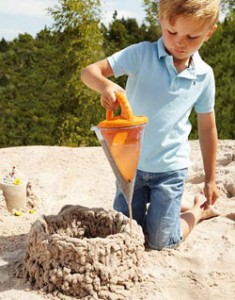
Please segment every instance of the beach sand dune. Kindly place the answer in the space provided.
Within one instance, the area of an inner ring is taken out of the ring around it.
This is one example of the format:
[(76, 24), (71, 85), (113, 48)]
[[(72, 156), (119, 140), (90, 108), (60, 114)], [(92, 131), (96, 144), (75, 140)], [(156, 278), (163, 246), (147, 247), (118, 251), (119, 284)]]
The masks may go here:
[[(112, 208), (112, 203), (115, 191), (115, 178), (107, 161), (101, 147), (74, 148), (43, 146), (28, 146), (0, 149), (0, 181), (14, 165), (24, 176), (26, 181), (31, 183), (36, 206), (34, 215), (29, 213), (29, 208), (20, 216), (14, 216), (7, 210), (5, 201), (0, 199), (0, 299), (9, 300), (34, 300), (55, 299), (59, 298), (32, 289), (29, 283), (25, 283), (20, 279), (15, 277), (15, 266), (24, 253), (24, 248), (27, 235), (33, 223), (42, 215), (57, 214), (65, 204), (80, 205), (88, 207), (101, 207), (108, 210)], [(146, 250), (143, 256), (143, 280), (132, 289), (130, 299), (141, 300), (210, 300), (235, 300), (235, 141), (224, 140), (219, 142), (217, 162), (217, 179), (220, 195), (216, 205), (217, 210), (221, 212), (221, 216), (199, 223), (186, 241), (175, 250), (154, 251)], [(195, 194), (201, 191), (203, 187), (203, 170), (198, 141), (190, 141), (192, 164), (189, 170), (189, 176), (183, 200), (186, 205), (192, 205)], [(65, 295), (63, 299), (75, 299)]]

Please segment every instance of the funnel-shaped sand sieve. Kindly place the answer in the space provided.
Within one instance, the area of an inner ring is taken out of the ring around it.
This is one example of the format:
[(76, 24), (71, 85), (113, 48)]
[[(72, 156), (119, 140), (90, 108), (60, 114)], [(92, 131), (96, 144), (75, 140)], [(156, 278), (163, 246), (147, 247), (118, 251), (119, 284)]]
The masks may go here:
[(147, 117), (143, 116), (134, 116), (132, 113), (131, 108), (124, 94), (122, 93), (117, 93), (116, 95), (121, 107), (121, 115), (114, 117), (112, 111), (107, 111), (105, 120), (99, 123), (98, 126), (92, 128), (96, 133), (97, 136), (109, 162), (116, 177), (118, 183), (129, 206), (132, 200), (135, 178), (141, 147), (144, 126), (147, 122)]

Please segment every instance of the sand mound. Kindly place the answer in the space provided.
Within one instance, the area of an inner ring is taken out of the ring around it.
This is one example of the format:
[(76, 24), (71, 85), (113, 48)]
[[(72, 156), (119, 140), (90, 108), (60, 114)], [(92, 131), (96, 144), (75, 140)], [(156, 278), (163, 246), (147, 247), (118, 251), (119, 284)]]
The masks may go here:
[[(115, 180), (114, 176), (101, 147), (81, 148), (51, 147), (43, 146), (31, 146), (0, 149), (1, 162), (0, 167), (0, 178), (14, 165), (27, 177), (27, 181), (31, 182), (33, 193), (37, 199), (34, 215), (29, 213), (30, 205), (19, 218), (7, 212), (5, 200), (0, 196), (0, 299), (9, 300), (54, 300), (95, 299), (96, 295), (80, 298), (59, 293), (55, 295), (33, 288), (29, 281), (25, 282), (14, 275), (16, 264), (26, 252), (26, 247), (32, 225), (38, 220), (43, 224), (48, 223), (40, 215), (47, 215), (51, 221), (53, 215), (57, 218), (59, 211), (66, 205), (85, 206), (91, 209), (95, 207), (101, 207), (107, 211), (111, 210), (115, 191)], [(216, 203), (217, 210), (221, 213), (219, 217), (204, 221), (197, 225), (186, 241), (182, 243), (177, 250), (151, 251), (144, 251), (139, 263), (143, 264), (142, 272), (143, 274), (142, 281), (128, 280), (134, 285), (127, 290), (128, 286), (115, 283), (114, 288), (120, 285), (121, 293), (128, 292), (127, 300), (209, 300), (235, 300), (235, 192), (235, 141), (220, 141), (217, 156), (217, 182), (220, 193), (220, 197)], [(203, 168), (198, 141), (190, 142), (192, 164), (189, 170), (189, 176), (184, 195), (184, 201), (188, 207), (193, 203), (194, 195), (203, 189)], [(50, 227), (51, 231), (47, 233), (49, 239), (57, 234), (59, 241), (62, 235), (66, 244), (77, 246), (74, 242), (69, 244), (67, 239), (74, 239), (72, 221), (67, 230)], [(80, 243), (90, 240), (111, 240), (108, 236), (91, 238), (85, 237), (80, 239)], [(64, 257), (64, 264), (69, 265), (67, 269), (60, 268), (64, 273), (71, 271), (69, 275), (74, 275), (68, 258)], [(52, 266), (44, 267), (51, 271)], [(118, 276), (122, 277), (122, 273), (118, 272)], [(105, 268), (105, 263), (99, 262)], [(48, 289), (48, 283), (44, 284)], [(113, 296), (118, 295), (114, 291)]]
[(65, 206), (58, 215), (46, 216), (41, 220), (36, 221), (32, 226), (27, 238), (26, 245), (26, 252), (23, 272), (25, 279), (38, 289), (42, 289), (46, 292), (53, 292), (54, 296), (60, 292), (69, 295), (83, 297), (90, 295), (94, 299), (126, 299), (128, 296), (127, 290), (142, 279), (142, 272), (141, 268), (142, 264), (144, 247), (144, 237), (141, 228), (133, 221), (133, 236), (130, 235), (129, 219), (122, 214), (114, 211), (106, 211), (102, 209), (91, 209), (79, 206)]

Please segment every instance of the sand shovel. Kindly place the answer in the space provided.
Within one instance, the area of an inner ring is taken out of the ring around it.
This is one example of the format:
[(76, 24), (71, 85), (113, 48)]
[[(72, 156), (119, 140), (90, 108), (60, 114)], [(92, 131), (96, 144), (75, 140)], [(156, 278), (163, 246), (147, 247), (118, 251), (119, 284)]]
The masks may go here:
[(95, 131), (98, 138), (108, 160), (116, 178), (119, 186), (128, 204), (130, 220), (132, 217), (131, 205), (133, 194), (136, 173), (141, 147), (144, 128), (148, 121), (147, 117), (143, 116), (137, 116), (133, 115), (130, 105), (124, 93), (116, 93), (116, 97), (121, 107), (121, 113), (118, 117), (113, 115), (113, 111), (107, 110), (106, 113), (106, 120), (102, 121), (96, 126), (91, 128)]

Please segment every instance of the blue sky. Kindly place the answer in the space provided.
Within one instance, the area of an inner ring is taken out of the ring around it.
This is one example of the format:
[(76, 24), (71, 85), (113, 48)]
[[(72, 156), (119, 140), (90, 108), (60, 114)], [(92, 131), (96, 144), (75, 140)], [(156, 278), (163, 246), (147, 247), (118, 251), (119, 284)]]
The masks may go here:
[[(46, 9), (49, 7), (53, 7), (57, 2), (57, 0), (0, 0), (0, 39), (4, 38), (7, 40), (11, 40), (17, 37), (19, 33), (28, 33), (34, 36), (37, 33), (45, 27), (45, 25), (50, 26), (53, 21), (50, 16), (47, 15)], [(140, 22), (142, 21), (145, 15), (143, 4), (143, 0), (102, 0), (103, 4), (102, 9), (103, 18), (103, 22), (107, 24), (112, 18), (114, 10), (118, 10), (118, 17), (131, 17), (135, 18)]]

